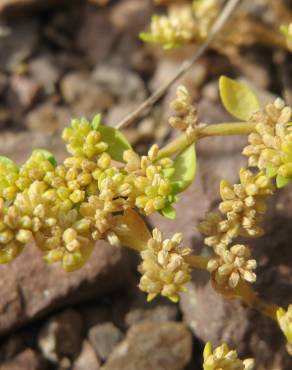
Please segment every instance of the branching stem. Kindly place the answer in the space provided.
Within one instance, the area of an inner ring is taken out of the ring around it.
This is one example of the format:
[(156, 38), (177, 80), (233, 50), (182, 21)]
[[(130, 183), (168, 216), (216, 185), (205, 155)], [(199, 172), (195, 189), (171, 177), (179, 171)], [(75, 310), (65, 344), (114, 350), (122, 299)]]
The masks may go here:
[(175, 139), (160, 150), (159, 154), (159, 158), (170, 157), (181, 152), (193, 143), (194, 143), (203, 138), (211, 136), (218, 136), (241, 135), (247, 135), (255, 131), (255, 123), (249, 122), (238, 122), (234, 123), (230, 122), (231, 123), (221, 123), (209, 125), (198, 129), (196, 133), (193, 137), (189, 137), (184, 134)]

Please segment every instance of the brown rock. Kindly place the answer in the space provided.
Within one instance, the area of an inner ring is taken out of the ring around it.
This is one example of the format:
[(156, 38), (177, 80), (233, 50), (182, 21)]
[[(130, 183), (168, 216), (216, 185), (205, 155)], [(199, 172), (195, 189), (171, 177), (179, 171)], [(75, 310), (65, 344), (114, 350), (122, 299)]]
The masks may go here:
[[(134, 34), (138, 34), (142, 30), (149, 24), (150, 18), (153, 13), (153, 8), (150, 2), (146, 1), (126, 0), (122, 0), (114, 6), (112, 11), (110, 15), (110, 18), (114, 26), (115, 26), (123, 32), (130, 31)], [(131, 19), (131, 22), (128, 20)]]
[(12, 77), (11, 84), (12, 92), (14, 96), (14, 103), (16, 99), (17, 101), (24, 110), (25, 110), (31, 107), (36, 100), (39, 95), (40, 91), (40, 86), (37, 82), (32, 79), (28, 77), (16, 75)]
[(33, 59), (29, 64), (29, 72), (38, 83), (42, 86), (43, 90), (46, 94), (51, 94), (55, 92), (56, 86), (62, 72), (57, 63), (57, 61), (52, 58), (50, 54), (45, 54)]
[(116, 345), (122, 340), (123, 336), (122, 332), (111, 322), (103, 322), (105, 323), (98, 324), (92, 327), (89, 331), (89, 339), (91, 344), (95, 350), (96, 354), (103, 360), (106, 360), (113, 350)]
[[(19, 21), (14, 24), (9, 24), (6, 28), (7, 30), (1, 39), (0, 48), (0, 56), (1, 54), (0, 66), (1, 70), (7, 70), (11, 71), (32, 54), (38, 42), (39, 33), (38, 24), (36, 21), (27, 20), (25, 21)], [(4, 8), (5, 3), (12, 3), (8, 0), (6, 1), (0, 0), (0, 10)]]
[(0, 347), (0, 363), (7, 362), (13, 358), (23, 350), (26, 348), (23, 336), (19, 333), (15, 334), (13, 334), (6, 338), (5, 339), (2, 343)]
[(84, 116), (88, 118), (92, 118), (96, 113), (109, 109), (113, 103), (111, 95), (94, 83), (91, 77), (88, 73), (77, 72), (73, 72), (66, 75), (61, 82), (61, 91), (65, 102), (71, 105), (73, 112), (75, 116)]
[(88, 5), (85, 9), (80, 29), (78, 30), (77, 39), (77, 45), (89, 58), (92, 63), (96, 64), (102, 61), (106, 60), (110, 53), (111, 48), (118, 34), (117, 29), (114, 28), (109, 18), (109, 9), (102, 9)]
[(179, 313), (178, 310), (178, 306), (173, 304), (168, 300), (162, 297), (158, 297), (154, 300), (150, 302), (147, 302), (145, 293), (141, 292), (137, 287), (137, 283), (136, 283), (131, 293), (123, 295), (123, 297), (118, 297), (118, 300), (113, 303), (113, 321), (120, 327), (125, 329), (139, 323), (151, 322), (152, 323), (160, 323), (170, 321), (175, 321), (178, 317)]
[(192, 338), (190, 333), (183, 323), (166, 322), (159, 325), (152, 323), (147, 323), (135, 325), (128, 331), (127, 336), (123, 342), (117, 346), (102, 369), (105, 370), (160, 370), (182, 370), (190, 360), (192, 349)]
[(100, 368), (100, 362), (96, 355), (94, 350), (91, 345), (87, 340), (83, 340), (82, 348), (79, 355), (76, 359), (73, 365), (72, 370), (99, 370)]
[[(48, 265), (42, 261), (39, 251), (33, 245), (28, 245), (22, 255), (9, 265), (0, 267), (0, 287), (1, 291), (0, 306), (0, 333), (2, 334), (14, 328), (37, 318), (52, 310), (70, 303), (77, 303), (94, 295), (94, 297), (105, 293), (124, 284), (129, 275), (127, 261), (123, 255), (121, 250), (109, 246), (101, 241), (97, 246), (87, 265), (77, 272), (70, 273), (66, 273), (57, 265)], [(115, 278), (119, 275), (119, 279)]]
[(106, 64), (99, 64), (94, 70), (92, 74), (92, 78), (99, 87), (102, 87), (112, 95), (117, 98), (124, 101), (140, 101), (146, 99), (146, 93), (145, 86), (143, 81), (138, 74), (132, 72), (128, 69), (121, 66), (115, 67), (117, 66)]
[(49, 102), (38, 106), (27, 114), (25, 122), (26, 126), (31, 130), (38, 131), (42, 133), (46, 132), (51, 134), (56, 132), (59, 133), (64, 127), (69, 125), (71, 117), (70, 112), (66, 109)]
[(0, 369), (3, 370), (45, 370), (47, 369), (47, 365), (45, 361), (38, 353), (33, 350), (29, 348), (28, 348), (22, 352), (18, 355), (12, 360), (8, 362), (1, 365), (0, 364)]
[(44, 357), (52, 362), (56, 362), (64, 358), (68, 358), (70, 359), (75, 358), (80, 351), (82, 338), (81, 337), (83, 324), (81, 315), (76, 310), (69, 309), (53, 317), (41, 328), (38, 338), (38, 345)]

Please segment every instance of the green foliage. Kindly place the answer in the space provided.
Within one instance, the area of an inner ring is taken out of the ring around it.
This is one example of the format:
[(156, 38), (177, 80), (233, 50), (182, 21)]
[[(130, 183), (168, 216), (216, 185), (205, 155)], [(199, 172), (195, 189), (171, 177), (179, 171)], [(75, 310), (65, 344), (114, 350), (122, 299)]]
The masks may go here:
[(257, 97), (246, 85), (231, 79), (225, 76), (221, 76), (219, 82), (219, 90), (221, 99), (224, 106), (227, 111), (233, 116), (239, 119), (244, 121), (248, 121), (252, 116), (256, 112), (260, 109), (260, 105)]
[(276, 178), (276, 184), (278, 188), (282, 188), (289, 184), (291, 180), (290, 178), (285, 177), (278, 174)]
[(107, 126), (103, 125), (99, 125), (98, 130), (101, 133), (102, 141), (108, 144), (108, 147), (107, 152), (111, 157), (114, 160), (122, 162), (123, 160), (123, 154), (125, 150), (132, 149), (132, 148), (126, 137), (118, 130), (112, 127)]
[(173, 193), (178, 193), (182, 192), (188, 188), (193, 182), (196, 175), (197, 165), (196, 153), (194, 144), (192, 144), (182, 152), (175, 158), (174, 165), (174, 172), (170, 179), (174, 189)]
[(163, 208), (160, 212), (164, 217), (168, 219), (173, 220), (176, 218), (176, 212), (175, 208), (173, 208), (169, 203), (167, 206)]

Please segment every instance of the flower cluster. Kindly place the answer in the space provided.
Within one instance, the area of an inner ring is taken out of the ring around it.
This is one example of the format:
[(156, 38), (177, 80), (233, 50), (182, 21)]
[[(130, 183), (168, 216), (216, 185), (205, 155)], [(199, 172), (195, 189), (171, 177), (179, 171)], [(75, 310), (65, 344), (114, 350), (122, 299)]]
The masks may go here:
[(140, 156), (132, 150), (124, 151), (124, 159), (126, 163), (125, 170), (127, 174), (123, 184), (128, 184), (129, 188), (131, 191), (128, 196), (130, 201), (132, 200), (135, 206), (147, 215), (151, 214), (164, 208), (168, 202), (171, 195), (171, 183), (167, 173), (171, 174), (172, 172), (173, 161), (168, 158), (158, 159), (159, 147), (155, 144), (150, 149), (147, 156)]
[(265, 170), (268, 176), (272, 177), (277, 176), (277, 184), (279, 188), (287, 184), (292, 178), (292, 131), (291, 122), (292, 111), (290, 107), (285, 106), (284, 102), (280, 99), (276, 99), (273, 104), (268, 104), (263, 111), (259, 111), (252, 116), (252, 121), (256, 122), (256, 132), (249, 135), (249, 145), (244, 148), (243, 153), (245, 155), (249, 158), (249, 165), (253, 167), (257, 167), (261, 170)]
[(182, 238), (181, 233), (174, 234), (172, 238), (163, 240), (163, 235), (158, 229), (154, 229), (152, 238), (148, 242), (147, 249), (141, 252), (141, 256), (143, 260), (139, 267), (139, 271), (143, 274), (140, 281), (139, 288), (143, 291), (148, 293), (148, 300), (151, 300), (159, 294), (167, 297), (174, 302), (178, 302), (178, 293), (181, 291), (185, 291), (185, 285), (191, 278), (191, 268), (185, 258), (192, 252), (189, 248), (185, 248), (180, 245)]
[(282, 331), (286, 337), (287, 339), (287, 350), (290, 355), (292, 355), (292, 305), (290, 304), (286, 312), (283, 308), (278, 309), (277, 313), (277, 317), (278, 323)]
[[(149, 150), (148, 155), (141, 157), (132, 150), (123, 137), (111, 128), (99, 125), (100, 116), (89, 122), (85, 119), (72, 121), (71, 127), (65, 129), (62, 136), (67, 145), (67, 150), (72, 156), (65, 159), (59, 166), (50, 152), (43, 150), (35, 150), (25, 164), (19, 168), (16, 164), (6, 157), (0, 157), (0, 263), (7, 263), (16, 257), (30, 240), (34, 239), (37, 245), (45, 254), (45, 259), (49, 262), (61, 262), (65, 271), (71, 271), (81, 267), (88, 259), (97, 240), (105, 238), (118, 245), (117, 237), (113, 232), (114, 217), (128, 209), (137, 207), (140, 212), (148, 215), (163, 208), (173, 201), (169, 176), (172, 172), (173, 161), (169, 159), (158, 159), (159, 148), (155, 145)], [(119, 146), (119, 142), (111, 142), (117, 137), (121, 139), (124, 150), (117, 155), (115, 151)], [(121, 157), (124, 162), (117, 162)]]
[(144, 41), (162, 44), (165, 49), (169, 49), (193, 42), (198, 43), (205, 39), (208, 35), (210, 27), (218, 13), (219, 7), (217, 0), (194, 0), (193, 2), (187, 1), (180, 1), (176, 4), (170, 4), (168, 8), (168, 14), (160, 16), (154, 15), (151, 22), (150, 31), (146, 33), (141, 33), (141, 37)]
[(190, 95), (187, 89), (183, 86), (179, 86), (176, 93), (176, 99), (171, 102), (170, 106), (175, 112), (178, 115), (169, 119), (169, 124), (173, 127), (182, 131), (186, 133), (187, 136), (191, 138), (195, 135), (196, 129), (198, 122), (197, 110), (192, 104), (192, 100)]
[(227, 285), (232, 288), (236, 287), (241, 279), (253, 283), (256, 281), (256, 275), (254, 271), (257, 265), (256, 260), (252, 259), (249, 259), (251, 255), (250, 249), (244, 245), (239, 244), (231, 246), (230, 250), (226, 249), (221, 252), (220, 256), (215, 257), (210, 259), (208, 263), (207, 268), (210, 273), (214, 273), (214, 277), (215, 281), (221, 285), (225, 286)]
[(256, 267), (255, 261), (249, 259), (250, 255), (249, 247), (241, 245), (235, 245), (229, 249), (229, 246), (234, 238), (241, 236), (257, 237), (263, 235), (263, 230), (259, 225), (266, 210), (266, 198), (273, 194), (274, 188), (272, 182), (265, 174), (261, 172), (255, 175), (248, 169), (242, 168), (240, 172), (240, 184), (232, 185), (224, 179), (221, 183), (220, 190), (222, 201), (219, 205), (219, 209), (221, 213), (210, 213), (200, 225), (200, 231), (207, 236), (205, 239), (205, 243), (214, 249), (216, 257), (210, 261), (208, 268), (210, 272), (214, 273), (215, 281), (221, 286), (226, 285), (232, 288), (236, 287), (241, 278), (251, 283), (256, 280), (256, 276), (253, 271)]
[(204, 370), (252, 370), (255, 364), (253, 359), (249, 358), (244, 360), (239, 359), (236, 351), (229, 348), (227, 344), (223, 344), (215, 349), (213, 350), (210, 342), (208, 342), (205, 347), (204, 352), (204, 362), (203, 366)]

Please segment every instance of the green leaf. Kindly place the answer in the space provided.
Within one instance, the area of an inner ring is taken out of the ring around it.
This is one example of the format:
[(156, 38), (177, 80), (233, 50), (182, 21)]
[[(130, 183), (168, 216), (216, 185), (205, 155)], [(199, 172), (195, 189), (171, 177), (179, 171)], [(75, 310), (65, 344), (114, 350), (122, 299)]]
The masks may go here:
[(99, 132), (101, 133), (101, 137), (102, 141), (106, 142), (108, 145), (107, 153), (115, 160), (118, 161), (123, 161), (123, 154), (125, 150), (132, 149), (132, 148), (126, 137), (118, 130), (112, 127), (107, 126), (103, 125), (99, 125)]
[(167, 206), (163, 208), (160, 212), (164, 217), (168, 219), (173, 220), (176, 218), (176, 211), (171, 205), (167, 205)]
[(270, 163), (268, 166), (267, 164), (266, 171), (266, 175), (270, 178), (271, 178), (277, 175), (278, 169), (272, 165)]
[(280, 175), (277, 175), (276, 182), (276, 184), (278, 188), (282, 188), (286, 186), (291, 180), (290, 178), (287, 178)]
[(93, 119), (91, 123), (91, 127), (95, 130), (99, 130), (98, 129), (101, 123), (102, 118), (102, 114), (100, 113), (96, 115)]
[(220, 96), (223, 104), (226, 110), (232, 115), (240, 120), (247, 121), (251, 118), (252, 114), (256, 112), (260, 109), (260, 105), (257, 97), (246, 85), (231, 79), (225, 76), (221, 76), (219, 80), (219, 86)]
[(43, 149), (36, 149), (32, 151), (33, 155), (35, 152), (35, 154), (40, 153), (54, 166), (58, 165), (57, 164), (56, 160), (52, 153), (47, 150)]
[(179, 193), (183, 191), (191, 185), (195, 177), (196, 173), (196, 157), (195, 146), (196, 145), (192, 144), (181, 153), (177, 156), (174, 162), (174, 167), (175, 171), (173, 175), (170, 179), (173, 191), (173, 194)]
[(172, 166), (171, 168), (166, 168), (162, 170), (163, 177), (165, 178), (169, 178), (174, 175), (175, 170)]

